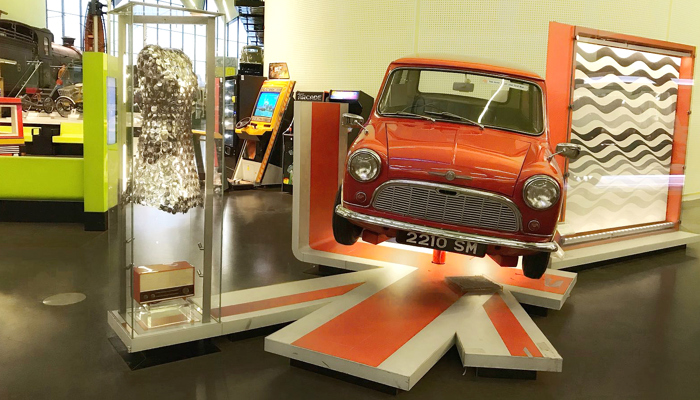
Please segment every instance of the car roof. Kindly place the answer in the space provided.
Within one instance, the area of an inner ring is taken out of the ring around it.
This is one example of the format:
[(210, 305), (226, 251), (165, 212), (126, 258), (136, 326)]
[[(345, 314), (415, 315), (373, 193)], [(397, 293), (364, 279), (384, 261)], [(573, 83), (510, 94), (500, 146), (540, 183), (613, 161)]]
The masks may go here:
[(444, 68), (466, 69), (497, 73), (502, 74), (544, 81), (539, 75), (520, 66), (514, 63), (498, 61), (486, 58), (433, 53), (420, 53), (401, 58), (392, 62), (392, 67), (403, 66), (418, 66)]

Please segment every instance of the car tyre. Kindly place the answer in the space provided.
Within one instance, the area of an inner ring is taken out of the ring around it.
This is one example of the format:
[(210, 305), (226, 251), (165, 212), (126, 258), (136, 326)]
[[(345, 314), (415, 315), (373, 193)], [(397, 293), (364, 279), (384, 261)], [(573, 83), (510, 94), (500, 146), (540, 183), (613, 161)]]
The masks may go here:
[(531, 279), (539, 279), (543, 276), (547, 269), (549, 265), (550, 257), (550, 253), (545, 252), (541, 252), (531, 255), (523, 256), (523, 262), (522, 266), (524, 275)]
[(337, 193), (335, 203), (333, 208), (332, 227), (335, 240), (339, 243), (345, 245), (352, 245), (356, 243), (361, 235), (363, 229), (355, 225), (346, 219), (336, 214), (334, 209), (341, 203), (342, 193), (342, 188), (340, 188)]

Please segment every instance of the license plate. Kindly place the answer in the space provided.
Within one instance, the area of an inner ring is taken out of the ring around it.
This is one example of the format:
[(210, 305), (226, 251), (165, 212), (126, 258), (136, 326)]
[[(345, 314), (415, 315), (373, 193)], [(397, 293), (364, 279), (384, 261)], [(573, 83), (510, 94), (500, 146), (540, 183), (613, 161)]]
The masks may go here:
[(406, 231), (398, 231), (396, 238), (397, 243), (406, 244), (421, 247), (457, 253), (480, 257), (484, 257), (487, 247), (486, 245), (468, 241), (445, 238), (437, 236), (414, 232)]

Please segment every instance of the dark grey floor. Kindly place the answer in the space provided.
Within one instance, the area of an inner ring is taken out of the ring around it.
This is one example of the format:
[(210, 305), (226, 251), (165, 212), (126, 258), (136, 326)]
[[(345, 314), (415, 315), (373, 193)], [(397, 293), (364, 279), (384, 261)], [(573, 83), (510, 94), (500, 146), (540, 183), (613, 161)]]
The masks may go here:
[[(224, 338), (214, 340), (223, 352), (131, 372), (107, 340), (106, 310), (117, 307), (117, 278), (108, 272), (107, 234), (84, 232), (80, 225), (20, 224), (2, 223), (0, 233), (0, 399), (327, 399), (379, 399), (391, 396), (289, 366), (287, 359), (263, 352), (263, 337), (230, 342)], [(700, 254), (700, 246), (693, 245), (686, 251), (674, 251), (621, 262), (581, 272), (572, 296), (562, 310), (534, 320), (564, 358), (564, 373), (540, 373), (537, 381), (514, 381), (474, 377), (474, 370), (463, 370), (455, 350), (450, 351), (410, 392), (399, 394), (400, 398), (539, 399), (700, 399), (700, 262), (692, 254)], [(225, 272), (224, 283), (229, 290), (310, 277), (302, 272), (309, 266), (295, 260), (291, 253), (291, 197), (277, 192), (237, 192), (228, 198), (227, 235), (235, 239), (225, 258), (236, 269)], [(55, 293), (81, 291), (88, 299), (74, 306), (45, 307), (40, 300)], [(684, 213), (684, 226), (700, 230), (700, 206), (694, 206)]]

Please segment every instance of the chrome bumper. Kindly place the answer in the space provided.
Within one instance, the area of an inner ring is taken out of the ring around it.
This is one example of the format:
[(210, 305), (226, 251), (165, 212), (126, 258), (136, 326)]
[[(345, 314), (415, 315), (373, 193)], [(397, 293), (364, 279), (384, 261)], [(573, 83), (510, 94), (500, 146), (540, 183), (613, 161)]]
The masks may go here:
[(556, 252), (558, 247), (555, 242), (547, 242), (543, 243), (529, 242), (485, 236), (476, 234), (471, 234), (435, 228), (378, 217), (363, 214), (349, 210), (342, 205), (338, 205), (335, 210), (336, 214), (349, 220), (383, 227), (405, 231), (412, 231), (457, 240), (467, 241), (494, 246), (500, 246), (522, 250), (545, 252)]

